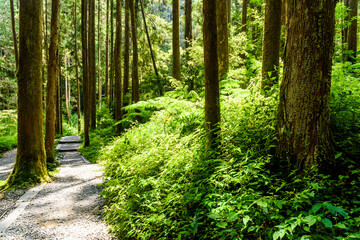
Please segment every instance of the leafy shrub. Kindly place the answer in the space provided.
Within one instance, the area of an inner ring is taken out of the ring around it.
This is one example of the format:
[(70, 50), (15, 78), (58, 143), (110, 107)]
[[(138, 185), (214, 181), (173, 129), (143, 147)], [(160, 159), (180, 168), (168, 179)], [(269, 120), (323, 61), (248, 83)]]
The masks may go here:
[(17, 146), (17, 115), (16, 111), (12, 110), (2, 110), (4, 111), (0, 111), (0, 153), (11, 149)]

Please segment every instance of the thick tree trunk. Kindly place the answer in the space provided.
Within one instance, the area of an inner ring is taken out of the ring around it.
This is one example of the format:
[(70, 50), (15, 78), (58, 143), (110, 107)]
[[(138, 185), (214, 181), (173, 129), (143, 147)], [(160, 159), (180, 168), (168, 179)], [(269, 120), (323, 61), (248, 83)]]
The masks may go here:
[(128, 103), (125, 97), (128, 92), (129, 86), (129, 81), (130, 75), (129, 77), (130, 71), (130, 16), (129, 1), (131, 0), (125, 0), (125, 31), (124, 50), (124, 73), (123, 88), (123, 92), (124, 100), (123, 104), (125, 107)]
[(217, 3), (217, 32), (218, 30), (217, 39), (218, 43), (217, 44), (218, 53), (219, 75), (220, 80), (222, 80), (227, 73), (229, 69), (229, 58), (228, 33), (228, 18), (227, 5), (227, 1), (221, 0), (217, 0), (216, 5)]
[(335, 0), (321, 0), (317, 1), (309, 0), (288, 0), (287, 24), (286, 54), (284, 64), (284, 77), (280, 91), (280, 100), (277, 117), (277, 128), (278, 134), (277, 155), (283, 159), (287, 159), (292, 166), (301, 169), (309, 169), (313, 166), (317, 166), (326, 171), (330, 166), (330, 162), (333, 158), (333, 153), (329, 130), (330, 112), (330, 94), (332, 59), (334, 43), (334, 30)]
[(102, 88), (101, 71), (101, 27), (100, 23), (101, 15), (101, 2), (102, 1), (98, 0), (98, 105), (99, 109), (101, 108), (102, 92)]
[(74, 38), (75, 44), (75, 63), (76, 75), (77, 93), (77, 114), (78, 120), (77, 118), (78, 129), (78, 133), (82, 132), (81, 131), (81, 100), (79, 74), (78, 66), (79, 64), (78, 54), (77, 37), (77, 0), (74, 0), (74, 30), (75, 40)]
[(286, 0), (282, 0), (281, 19), (281, 24), (284, 25), (286, 24), (286, 14), (287, 6), (287, 2)]
[(12, 27), (13, 38), (14, 52), (15, 59), (16, 65), (16, 70), (17, 70), (19, 65), (18, 50), (17, 38), (16, 31), (15, 19), (14, 8), (13, 0), (10, 0), (11, 19)]
[[(115, 47), (114, 58), (115, 64), (115, 121), (117, 122), (121, 120), (122, 118), (122, 113), (121, 109), (122, 105), (122, 100), (121, 67), (121, 52), (122, 30), (122, 22), (121, 11), (122, 1), (120, 0), (116, 0), (116, 32)], [(120, 133), (122, 130), (122, 124), (118, 124), (117, 123), (116, 128), (117, 133)]]
[(138, 66), (138, 56), (137, 35), (137, 16), (135, 13), (135, 9), (134, 2), (130, 0), (129, 2), (129, 6), (131, 15), (131, 29), (132, 33), (133, 53), (132, 74), (132, 103), (137, 103), (139, 100), (139, 87)]
[(81, 30), (82, 46), (82, 53), (83, 75), (83, 92), (84, 114), (84, 145), (89, 147), (90, 143), (89, 132), (90, 120), (89, 97), (90, 99), (89, 92), (89, 88), (88, 65), (88, 45), (87, 38), (88, 40), (87, 33), (87, 16), (88, 0), (82, 0), (81, 18), (82, 22)]
[(7, 185), (20, 184), (26, 181), (31, 182), (47, 181), (50, 180), (47, 170), (46, 163), (46, 156), (44, 144), (43, 133), (42, 76), (42, 1), (34, 0), (20, 0), (20, 13), (19, 17), (20, 21), (19, 50), (18, 91), (18, 142), (17, 155), (15, 165), (7, 181)]
[(262, 75), (261, 89), (265, 92), (270, 90), (273, 85), (277, 83), (279, 79), (278, 72), (279, 65), (280, 45), (281, 23), (281, 11), (282, 7), (281, 0), (265, 0), (265, 20), (264, 25), (263, 48)]
[(248, 0), (243, 0), (242, 9), (242, 31), (246, 33), (247, 28), (246, 24), (247, 26), (247, 14)]
[(220, 128), (220, 112), (219, 89), (218, 64), (217, 39), (216, 6), (216, 1), (210, 0), (203, 0), (203, 10), (204, 20), (203, 24), (204, 44), (204, 56), (205, 78), (205, 115), (207, 138), (207, 145), (208, 149), (212, 149), (216, 148), (219, 142), (218, 136)]
[(89, 0), (89, 14), (88, 37), (88, 61), (89, 83), (89, 96), (88, 96), (90, 100), (90, 128), (95, 130), (96, 126), (96, 55), (95, 32), (95, 0)]
[(173, 0), (172, 10), (173, 14), (173, 34), (172, 38), (173, 58), (173, 78), (178, 79), (176, 80), (181, 80), (181, 76), (180, 55), (180, 31), (179, 8), (179, 0)]
[(46, 115), (45, 138), (45, 146), (47, 158), (47, 162), (53, 163), (55, 159), (54, 150), (55, 128), (55, 115), (56, 93), (56, 82), (58, 73), (57, 69), (58, 57), (59, 29), (60, 4), (60, 0), (52, 0), (52, 12), (51, 21), (50, 44), (49, 52), (48, 71), (47, 91), (46, 100)]
[(354, 63), (356, 62), (357, 44), (357, 27), (358, 29), (357, 22), (358, 4), (358, 0), (350, 0), (350, 7), (349, 18), (351, 21), (351, 25), (349, 26), (348, 35), (348, 50), (349, 50), (353, 53), (349, 54), (348, 60)]

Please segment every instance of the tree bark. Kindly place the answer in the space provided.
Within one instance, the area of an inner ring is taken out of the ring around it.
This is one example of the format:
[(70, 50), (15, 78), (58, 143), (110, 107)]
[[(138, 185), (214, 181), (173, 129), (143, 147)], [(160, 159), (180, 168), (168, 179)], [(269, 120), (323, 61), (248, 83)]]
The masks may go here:
[(247, 14), (248, 0), (243, 0), (242, 9), (242, 31), (246, 33), (247, 29)]
[(280, 90), (280, 100), (277, 117), (277, 129), (278, 135), (277, 154), (280, 158), (288, 160), (290, 165), (298, 169), (307, 170), (314, 166), (318, 166), (325, 171), (329, 168), (333, 159), (333, 153), (329, 130), (330, 112), (330, 94), (332, 59), (334, 44), (335, 0), (292, 0), (288, 1), (287, 22), (288, 23), (284, 67), (284, 78)]
[[(191, 66), (187, 63), (191, 61), (190, 56), (190, 47), (192, 46), (193, 40), (192, 18), (192, 0), (185, 0), (185, 44), (186, 60), (186, 64), (189, 72), (190, 70), (191, 72)], [(189, 91), (195, 90), (194, 89), (194, 78), (192, 77), (191, 76), (188, 82), (189, 86)]]
[(19, 64), (18, 49), (17, 39), (16, 30), (15, 20), (14, 7), (13, 0), (10, 0), (11, 19), (12, 27), (13, 38), (14, 52), (15, 59), (16, 65), (16, 72), (18, 69)]
[[(121, 52), (122, 30), (122, 20), (121, 11), (122, 1), (120, 0), (116, 0), (116, 29), (115, 50), (114, 54), (115, 68), (115, 121), (117, 122), (121, 120), (122, 118), (122, 109), (121, 111), (122, 104), (121, 71)], [(117, 124), (116, 127), (116, 132), (119, 134), (122, 130), (122, 124)]]
[(173, 78), (178, 79), (176, 80), (181, 80), (181, 76), (180, 55), (180, 32), (179, 7), (179, 0), (173, 0), (172, 10), (173, 14), (173, 34), (172, 38), (173, 56)]
[(55, 130), (55, 115), (56, 93), (56, 82), (58, 73), (57, 69), (58, 57), (59, 29), (60, 4), (60, 0), (52, 0), (52, 12), (51, 21), (50, 44), (49, 50), (48, 73), (47, 89), (46, 102), (46, 115), (45, 138), (45, 146), (47, 158), (47, 162), (53, 163), (55, 160), (54, 150)]
[(204, 20), (203, 24), (204, 54), (205, 80), (205, 119), (206, 123), (207, 145), (207, 149), (213, 149), (217, 147), (219, 143), (218, 137), (220, 128), (220, 112), (219, 89), (218, 62), (217, 42), (216, 1), (210, 0), (203, 0), (203, 12)]
[[(345, 27), (342, 32), (343, 32), (342, 37), (342, 41), (344, 45), (348, 43), (348, 33), (349, 27)], [(350, 15), (349, 11), (346, 11), (347, 13), (344, 19), (344, 20), (346, 24), (349, 20), (349, 13)], [(344, 0), (344, 6), (345, 6), (347, 10), (348, 9), (350, 5), (349, 4), (349, 0)]]
[(47, 171), (46, 162), (46, 156), (44, 144), (43, 133), (42, 76), (42, 1), (34, 0), (20, 0), (19, 31), (19, 59), (18, 82), (18, 144), (16, 161), (13, 169), (6, 182), (10, 186), (14, 184), (20, 184), (25, 181), (30, 182), (49, 181), (50, 179)]
[(227, 1), (221, 0), (217, 0), (216, 4), (217, 6), (217, 32), (218, 30), (217, 39), (218, 43), (217, 44), (218, 54), (219, 76), (220, 80), (222, 80), (227, 73), (229, 69), (229, 60), (228, 33), (228, 18), (227, 5)]
[(84, 114), (84, 143), (85, 147), (90, 145), (89, 130), (90, 122), (89, 95), (89, 88), (88, 65), (88, 49), (87, 24), (88, 0), (82, 0), (81, 18), (82, 22), (81, 30), (82, 46), (82, 53), (83, 75), (83, 92)]
[(124, 50), (124, 73), (123, 88), (123, 92), (124, 100), (123, 104), (125, 107), (128, 103), (125, 97), (128, 92), (129, 87), (130, 61), (130, 16), (129, 1), (131, 0), (125, 0), (125, 31)]
[(272, 88), (274, 84), (278, 83), (279, 79), (278, 71), (279, 65), (280, 45), (281, 23), (281, 11), (282, 7), (281, 0), (265, 0), (265, 18), (264, 25), (263, 48), (262, 75), (261, 88), (265, 93)]
[(101, 15), (101, 2), (102, 1), (98, 0), (98, 105), (99, 109), (101, 108), (102, 92), (102, 88), (101, 71), (101, 40), (100, 42), (101, 36), (101, 27), (100, 23)]
[(106, 57), (105, 62), (106, 60), (105, 67), (105, 95), (107, 103), (109, 102), (109, 76), (108, 72), (109, 68), (109, 0), (107, 0), (106, 3), (106, 51)]
[(110, 106), (112, 105), (113, 101), (113, 91), (114, 73), (114, 31), (113, 8), (113, 0), (111, 0), (110, 5), (110, 33), (111, 37), (110, 44), (110, 74), (109, 93), (109, 98)]
[(350, 0), (350, 7), (349, 18), (351, 22), (351, 25), (349, 26), (348, 35), (348, 50), (352, 51), (351, 52), (348, 57), (348, 60), (354, 63), (356, 62), (357, 46), (357, 22), (358, 4), (358, 0)]
[(89, 14), (88, 37), (88, 61), (89, 83), (89, 89), (90, 107), (90, 128), (95, 130), (96, 126), (96, 55), (95, 32), (95, 0), (89, 0)]
[(77, 36), (77, 0), (74, 0), (74, 30), (75, 40), (74, 38), (75, 44), (75, 51), (74, 55), (75, 59), (76, 79), (77, 89), (77, 112), (78, 122), (77, 120), (78, 128), (78, 132), (80, 135), (81, 129), (81, 100), (80, 87), (79, 72), (78, 68), (79, 62), (78, 55)]
[(139, 100), (139, 87), (138, 66), (138, 56), (137, 35), (137, 16), (135, 13), (135, 9), (134, 2), (130, 0), (129, 3), (130, 12), (131, 18), (131, 28), (132, 34), (133, 54), (132, 75), (132, 103), (137, 103)]

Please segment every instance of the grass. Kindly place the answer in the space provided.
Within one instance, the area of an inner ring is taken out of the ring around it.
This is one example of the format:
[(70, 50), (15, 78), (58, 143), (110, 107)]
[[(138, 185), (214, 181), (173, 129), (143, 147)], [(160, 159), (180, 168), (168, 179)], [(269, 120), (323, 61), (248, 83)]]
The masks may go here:
[(15, 147), (17, 146), (17, 114), (15, 110), (3, 110), (1, 111), (0, 112), (0, 153), (3, 152), (10, 150)]

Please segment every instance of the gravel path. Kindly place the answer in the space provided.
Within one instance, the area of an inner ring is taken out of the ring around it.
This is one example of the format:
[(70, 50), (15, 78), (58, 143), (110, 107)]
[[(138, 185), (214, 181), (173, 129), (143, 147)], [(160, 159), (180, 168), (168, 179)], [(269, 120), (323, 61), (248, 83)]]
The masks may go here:
[[(21, 215), (4, 233), (0, 233), (0, 239), (13, 240), (35, 240), (46, 239), (53, 240), (57, 239), (62, 240), (106, 240), (114, 238), (107, 232), (108, 228), (101, 217), (104, 200), (98, 196), (102, 188), (98, 185), (102, 183), (102, 171), (99, 165), (86, 163), (78, 152), (64, 152), (64, 157), (61, 161), (60, 171), (56, 176), (56, 180), (46, 185), (29, 204)], [(12, 198), (5, 195), (0, 201), (0, 206), (8, 198)]]

